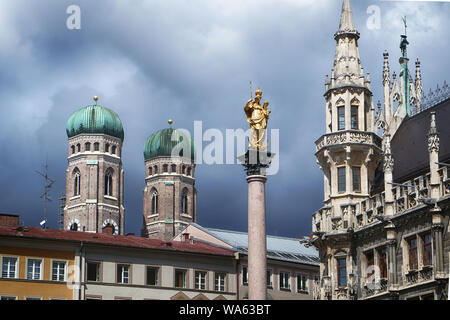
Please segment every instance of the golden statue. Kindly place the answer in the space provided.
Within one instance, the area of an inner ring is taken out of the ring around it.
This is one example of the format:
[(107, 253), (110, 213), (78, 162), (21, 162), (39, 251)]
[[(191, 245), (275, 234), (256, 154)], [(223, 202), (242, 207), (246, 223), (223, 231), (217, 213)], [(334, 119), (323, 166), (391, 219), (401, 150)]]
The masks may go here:
[(263, 105), (260, 104), (262, 97), (262, 92), (259, 88), (255, 93), (255, 99), (251, 98), (247, 103), (244, 108), (245, 113), (247, 118), (247, 122), (250, 124), (251, 132), (249, 139), (249, 147), (253, 149), (260, 150), (266, 150), (268, 146), (268, 142), (264, 146), (264, 142), (266, 134), (267, 125), (271, 111), (267, 109), (269, 102), (265, 101)]

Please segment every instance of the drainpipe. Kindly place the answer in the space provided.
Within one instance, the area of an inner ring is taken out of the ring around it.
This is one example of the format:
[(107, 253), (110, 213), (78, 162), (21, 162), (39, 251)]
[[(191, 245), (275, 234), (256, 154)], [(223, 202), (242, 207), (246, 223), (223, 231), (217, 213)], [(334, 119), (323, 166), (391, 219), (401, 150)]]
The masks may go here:
[(85, 251), (83, 255), (84, 246), (84, 242), (82, 241), (81, 240), (80, 247), (80, 252), (79, 271), (80, 269), (79, 276), (79, 291), (78, 300), (82, 300), (82, 288), (84, 281), (82, 281), (84, 278), (84, 264), (85, 266), (84, 259)]

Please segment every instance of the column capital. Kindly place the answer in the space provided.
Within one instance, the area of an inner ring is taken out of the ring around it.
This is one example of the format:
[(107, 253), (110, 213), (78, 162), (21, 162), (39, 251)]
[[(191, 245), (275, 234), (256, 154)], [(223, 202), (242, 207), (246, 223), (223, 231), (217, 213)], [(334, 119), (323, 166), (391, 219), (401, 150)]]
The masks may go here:
[(265, 183), (267, 181), (267, 177), (263, 175), (250, 175), (249, 177), (248, 175), (246, 179), (248, 183), (254, 182), (256, 181)]

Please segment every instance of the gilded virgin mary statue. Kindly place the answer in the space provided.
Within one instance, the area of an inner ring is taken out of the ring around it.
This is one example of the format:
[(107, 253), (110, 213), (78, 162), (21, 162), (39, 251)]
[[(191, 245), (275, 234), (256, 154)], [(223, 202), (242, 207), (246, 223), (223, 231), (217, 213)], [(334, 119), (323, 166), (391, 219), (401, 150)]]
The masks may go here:
[(263, 105), (260, 104), (262, 97), (262, 92), (259, 88), (255, 93), (255, 98), (250, 99), (245, 106), (244, 109), (247, 119), (247, 121), (250, 125), (251, 133), (249, 137), (249, 148), (260, 150), (266, 150), (268, 146), (268, 142), (265, 144), (266, 133), (267, 125), (271, 111), (267, 109), (269, 102), (265, 101)]

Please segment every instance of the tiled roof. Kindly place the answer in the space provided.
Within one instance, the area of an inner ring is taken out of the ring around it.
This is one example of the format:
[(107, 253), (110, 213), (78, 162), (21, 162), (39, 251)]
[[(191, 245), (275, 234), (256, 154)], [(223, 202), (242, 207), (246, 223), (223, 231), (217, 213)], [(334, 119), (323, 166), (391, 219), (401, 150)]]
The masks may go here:
[[(214, 246), (205, 242), (193, 241), (195, 243), (174, 241), (165, 241), (140, 237), (92, 233), (51, 229), (45, 229), (30, 227), (8, 227), (0, 226), (0, 237), (5, 236), (11, 236), (21, 238), (56, 240), (78, 242), (82, 241), (87, 244), (93, 244), (113, 246), (164, 250), (217, 255), (228, 256), (234, 256), (234, 251), (225, 248)], [(23, 232), (19, 229), (23, 228)]]
[[(288, 261), (313, 265), (319, 265), (319, 255), (317, 249), (312, 246), (307, 247), (299, 241), (300, 239), (275, 236), (267, 235), (267, 258)], [(197, 224), (193, 223), (191, 224), (234, 247), (239, 252), (247, 254), (248, 250), (248, 233), (210, 228), (203, 227)]]

